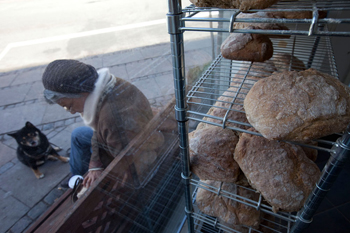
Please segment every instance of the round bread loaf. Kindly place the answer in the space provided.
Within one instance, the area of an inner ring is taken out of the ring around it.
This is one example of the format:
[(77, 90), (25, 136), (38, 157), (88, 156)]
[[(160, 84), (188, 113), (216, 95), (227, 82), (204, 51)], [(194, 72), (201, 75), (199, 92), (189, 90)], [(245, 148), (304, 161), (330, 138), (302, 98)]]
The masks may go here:
[[(223, 120), (226, 115), (226, 119), (245, 123), (249, 123), (246, 117), (243, 106), (243, 101), (250, 88), (253, 84), (245, 84), (240, 88), (237, 86), (232, 86), (226, 91), (218, 98), (216, 103), (211, 107), (207, 113), (207, 115), (215, 116), (213, 117), (204, 117), (203, 120), (219, 124), (223, 124), (223, 121), (215, 118), (214, 117), (218, 117)], [(243, 124), (236, 123), (225, 121), (225, 126), (234, 127), (239, 128), (246, 129), (250, 127)], [(243, 80), (237, 80), (240, 82)], [(234, 83), (237, 85), (239, 83)], [(252, 81), (247, 81), (250, 82)]]
[[(258, 22), (260, 23), (246, 22), (235, 22), (233, 26), (234, 29), (245, 29), (251, 27), (251, 26), (257, 29), (268, 30), (289, 30), (289, 28), (288, 27), (281, 24), (275, 23), (264, 23)], [(262, 19), (267, 18), (274, 18), (274, 15), (269, 13), (270, 12), (258, 12), (254, 13), (241, 13), (237, 15), (236, 19), (241, 19), (246, 18), (244, 19), (258, 18)], [(267, 35), (271, 38), (290, 38), (290, 35), (267, 34), (266, 34)]]
[(301, 71), (306, 69), (305, 65), (304, 64), (301, 60), (294, 56), (290, 54), (286, 53), (275, 53), (271, 59), (275, 66), (277, 70), (277, 71), (281, 72), (286, 71), (293, 71), (293, 70), (297, 71)]
[(241, 11), (245, 11), (251, 9), (264, 9), (278, 2), (280, 0), (190, 0), (191, 3), (198, 7), (214, 7), (232, 9), (240, 9)]
[[(225, 197), (217, 195), (217, 194), (199, 187), (196, 198), (196, 203), (199, 209), (204, 213), (208, 215), (217, 217), (220, 222), (224, 222), (227, 226), (235, 228), (235, 225), (243, 225), (255, 227), (258, 227), (260, 220), (260, 211), (243, 203), (241, 203)], [(223, 183), (216, 181), (205, 180), (201, 180), (201, 182), (219, 189), (221, 184), (221, 189), (226, 191), (255, 201), (259, 201), (259, 194), (251, 190), (246, 189), (238, 186), (232, 183), (228, 183), (224, 182)]]
[(210, 126), (202, 129), (197, 129), (189, 134), (190, 167), (192, 172), (198, 176), (201, 180), (214, 180), (226, 182), (235, 182), (239, 176), (240, 170), (238, 164), (234, 161), (233, 156), (235, 146), (238, 141), (238, 137), (232, 130), (214, 126)]
[[(236, 87), (242, 80), (247, 72), (249, 73), (247, 74), (246, 79), (248, 79), (248, 81), (253, 81), (248, 83), (256, 84), (255, 83), (256, 81), (261, 78), (265, 78), (270, 76), (273, 72), (277, 71), (277, 70), (272, 60), (268, 60), (264, 62), (256, 62), (252, 63), (252, 64), (248, 72), (248, 68), (249, 68), (250, 62), (243, 62), (239, 71), (235, 74), (233, 79), (232, 79), (236, 84), (235, 83)], [(235, 80), (238, 79), (240, 80)]]
[(273, 45), (270, 39), (266, 35), (243, 33), (233, 33), (221, 44), (221, 52), (223, 57), (227, 59), (234, 60), (252, 61), (257, 62), (262, 62), (271, 58), (273, 54)]
[(282, 210), (290, 212), (299, 210), (303, 205), (319, 178), (321, 173), (317, 165), (308, 159), (301, 147), (293, 144), (272, 140), (268, 140), (263, 137), (246, 133), (242, 133), (235, 150), (234, 158), (247, 178), (252, 187), (259, 191), (268, 203), (272, 206), (274, 211)]
[(337, 79), (327, 74), (322, 73), (314, 69), (309, 69), (305, 71), (288, 71), (280, 73), (275, 73), (269, 77), (264, 79), (260, 79), (249, 91), (244, 101), (244, 107), (247, 118), (250, 124), (264, 136), (268, 139), (279, 139), (302, 142), (341, 132), (345, 130), (350, 121), (350, 92), (349, 87), (343, 84)]

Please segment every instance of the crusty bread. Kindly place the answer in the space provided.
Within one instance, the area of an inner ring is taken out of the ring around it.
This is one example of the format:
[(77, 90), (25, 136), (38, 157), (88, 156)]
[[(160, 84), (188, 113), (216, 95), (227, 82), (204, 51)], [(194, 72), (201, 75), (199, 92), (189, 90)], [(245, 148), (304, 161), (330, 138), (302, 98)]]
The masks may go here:
[(215, 126), (211, 126), (201, 129), (197, 129), (189, 134), (190, 167), (192, 172), (197, 175), (200, 179), (207, 180), (214, 180), (228, 182), (235, 182), (239, 176), (240, 170), (238, 164), (234, 161), (233, 156), (235, 146), (238, 141), (238, 136), (231, 130)]
[[(226, 119), (245, 123), (249, 123), (246, 117), (243, 106), (243, 100), (248, 92), (252, 84), (244, 84), (240, 89), (238, 86), (238, 83), (233, 83), (237, 85), (237, 86), (232, 86), (219, 97), (214, 105), (208, 110), (207, 115), (215, 116), (213, 117), (204, 117), (203, 120), (215, 123), (222, 125), (224, 121), (213, 118), (218, 117), (222, 120), (226, 115)], [(231, 122), (225, 121), (225, 126), (246, 129), (250, 127), (245, 125)], [(197, 128), (205, 125), (200, 125)], [(237, 81), (242, 81), (241, 79)]]
[(270, 39), (266, 35), (243, 33), (233, 33), (221, 44), (221, 52), (223, 57), (227, 59), (236, 60), (251, 61), (258, 62), (262, 62), (271, 58), (273, 54), (273, 45)]
[[(313, 18), (313, 12), (311, 11), (280, 11), (276, 12), (270, 12), (270, 14), (272, 14), (277, 18), (297, 19), (309, 19)], [(327, 17), (327, 11), (320, 11), (318, 12), (319, 16), (318, 17), (319, 19)]]
[(260, 192), (267, 202), (272, 206), (274, 211), (282, 210), (290, 212), (299, 210), (303, 205), (306, 199), (312, 190), (319, 178), (321, 173), (317, 165), (307, 158), (302, 148), (299, 146), (284, 142), (273, 140), (268, 140), (263, 137), (246, 133), (242, 133), (235, 150), (234, 158), (237, 162), (253, 188)]
[(301, 71), (306, 69), (306, 68), (303, 62), (295, 56), (292, 55), (288, 53), (275, 53), (272, 58), (271, 60), (274, 64), (277, 70), (277, 71), (281, 72), (286, 71), (293, 71), (293, 70), (297, 71)]
[(244, 107), (247, 118), (251, 125), (265, 137), (269, 139), (280, 139), (303, 142), (340, 132), (345, 130), (350, 121), (350, 92), (349, 87), (343, 84), (337, 79), (327, 74), (318, 71), (314, 69), (309, 69), (305, 71), (288, 71), (281, 73), (275, 73), (269, 77), (264, 79), (260, 79), (251, 89), (248, 93), (244, 101)]
[[(199, 187), (196, 198), (196, 203), (199, 209), (204, 213), (208, 215), (217, 217), (220, 221), (231, 227), (237, 225), (243, 225), (255, 227), (258, 227), (260, 220), (260, 212), (254, 208), (247, 205), (222, 196), (217, 195), (217, 194)], [(223, 182), (221, 188), (221, 189), (231, 193), (245, 197), (254, 201), (259, 201), (259, 194), (251, 190), (246, 189), (236, 185), (232, 183)], [(215, 181), (205, 180), (201, 180), (201, 182), (219, 189), (221, 182)]]
[[(242, 62), (241, 68), (238, 71), (234, 76), (235, 77), (231, 80), (236, 82), (234, 83), (237, 83), (233, 85), (239, 85), (239, 84), (244, 77), (247, 72), (249, 73), (245, 76), (249, 83), (255, 84), (256, 81), (261, 78), (269, 77), (273, 72), (277, 71), (277, 69), (274, 64), (272, 60), (268, 60), (264, 62), (253, 62), (248, 72), (248, 68), (249, 68), (250, 62)], [(240, 80), (235, 80), (238, 79)], [(251, 82), (248, 81), (253, 81)]]
[[(264, 23), (260, 22), (256, 23), (250, 22), (235, 22), (233, 26), (234, 29), (243, 29), (248, 28), (252, 25), (255, 29), (270, 30), (289, 30), (289, 28), (288, 27), (281, 24), (275, 23)], [(255, 13), (242, 13), (238, 14), (236, 18), (239, 19), (245, 19), (258, 18), (262, 19), (271, 18), (275, 18), (273, 14), (271, 14), (268, 12), (257, 12)], [(266, 34), (271, 38), (290, 38), (290, 35)]]
[(280, 0), (190, 0), (195, 6), (200, 7), (213, 7), (233, 9), (240, 9), (241, 11), (245, 11), (251, 9), (264, 9), (278, 2)]

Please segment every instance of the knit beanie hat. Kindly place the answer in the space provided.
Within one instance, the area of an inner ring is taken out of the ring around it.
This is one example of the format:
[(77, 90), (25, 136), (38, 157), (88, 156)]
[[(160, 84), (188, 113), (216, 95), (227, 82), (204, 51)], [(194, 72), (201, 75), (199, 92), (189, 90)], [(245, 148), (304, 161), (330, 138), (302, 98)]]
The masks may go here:
[(42, 81), (45, 88), (49, 90), (61, 93), (80, 93), (87, 92), (89, 93), (93, 91), (95, 83), (98, 77), (98, 74), (95, 68), (91, 65), (85, 64), (76, 60), (55, 60), (48, 65), (45, 70), (42, 77)]

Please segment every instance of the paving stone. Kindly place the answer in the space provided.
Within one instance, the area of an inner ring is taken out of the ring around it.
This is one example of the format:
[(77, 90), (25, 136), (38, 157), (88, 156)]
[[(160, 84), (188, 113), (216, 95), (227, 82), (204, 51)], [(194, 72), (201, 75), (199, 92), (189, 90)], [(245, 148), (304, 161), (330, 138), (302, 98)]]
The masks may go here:
[(103, 56), (103, 67), (109, 67), (117, 65), (124, 64), (141, 60), (143, 59), (143, 56), (139, 49), (131, 49), (133, 50), (128, 50), (114, 53), (110, 54), (105, 54), (107, 55)]
[[(14, 131), (19, 129), (23, 127), (24, 126), (26, 121), (29, 121), (35, 125), (37, 125), (41, 123), (47, 106), (41, 103), (36, 103), (38, 104), (34, 104), (24, 105), (20, 107), (19, 107), (8, 109), (1, 111), (0, 118), (0, 122), (2, 122), (2, 124), (0, 124), (0, 133), (5, 133)], [(6, 124), (3, 123), (6, 122)]]
[(4, 173), (12, 167), (15, 165), (11, 162), (9, 162), (0, 167), (0, 175)]
[(170, 61), (164, 57), (156, 57), (158, 58), (145, 60), (133, 63), (130, 63), (126, 64), (126, 68), (129, 76), (132, 81), (137, 78), (139, 77), (143, 77), (149, 75), (160, 73), (166, 71), (172, 71), (172, 66)]
[(44, 172), (45, 177), (41, 179), (37, 179), (31, 169), (23, 164), (19, 162), (6, 172), (0, 176), (0, 180), (1, 188), (6, 191), (11, 192), (14, 197), (29, 207), (32, 207), (41, 200), (54, 188), (60, 183), (63, 178), (69, 174), (69, 164), (58, 161), (48, 161), (38, 168), (43, 174)]
[(13, 233), (21, 233), (34, 221), (27, 216), (25, 216), (19, 220), (12, 228), (11, 226), (10, 232)]
[(64, 122), (62, 121), (57, 121), (59, 122), (55, 122), (54, 128), (63, 127), (64, 126)]
[(47, 206), (44, 202), (40, 202), (32, 208), (28, 213), (28, 217), (34, 220), (38, 218), (40, 215), (44, 213), (47, 208), (48, 210), (48, 204)]
[(174, 94), (174, 83), (172, 74), (166, 74), (168, 75), (164, 75), (158, 76), (154, 78), (158, 88), (159, 89), (161, 90), (162, 95), (170, 95)]
[(164, 43), (162, 44), (158, 44), (154, 46), (149, 46), (141, 48), (140, 47), (140, 52), (141, 52), (144, 58), (150, 58), (160, 56), (170, 56), (171, 54), (171, 50), (170, 43)]
[[(10, 227), (14, 225), (18, 220), (19, 219), (27, 213), (29, 209), (30, 208), (16, 199), (14, 197), (13, 193), (9, 192), (5, 192), (2, 187), (2, 189), (0, 189), (0, 199), (1, 197), (0, 206), (0, 217), (1, 221), (0, 228), (0, 232), (4, 232), (8, 231)], [(0, 184), (3, 184), (2, 180), (1, 182), (0, 180)]]
[(73, 124), (75, 121), (75, 119), (68, 119), (66, 120), (65, 121), (65, 125), (67, 126)]
[(88, 57), (82, 58), (84, 59), (79, 59), (80, 61), (91, 65), (97, 69), (102, 68), (103, 66), (103, 56), (101, 55), (97, 55), (99, 56)]
[(35, 81), (41, 81), (45, 66), (38, 66), (38, 67), (34, 67), (29, 69), (26, 69), (19, 73), (14, 81), (11, 85), (16, 85), (26, 83), (32, 83)]
[[(42, 83), (41, 81), (37, 81), (32, 83), (30, 88), (26, 96), (25, 95), (25, 100), (40, 99), (41, 101), (45, 101), (43, 95), (44, 88)], [(31, 102), (27, 102), (28, 105)]]
[(8, 73), (4, 75), (1, 75), (0, 73), (0, 88), (8, 86), (14, 81), (17, 75), (17, 73)]
[[(5, 164), (9, 163), (12, 159), (16, 157), (16, 150), (13, 149), (6, 145), (2, 143), (0, 143), (0, 170), (2, 170), (2, 168)], [(15, 141), (14, 138), (13, 141)], [(17, 146), (17, 143), (16, 144)]]
[(0, 106), (3, 105), (13, 104), (16, 103), (21, 102), (24, 100), (29, 88), (31, 84), (26, 84), (28, 85), (20, 85), (9, 88), (3, 89), (0, 92)]
[(154, 78), (149, 78), (147, 79), (140, 79), (133, 82), (131, 83), (133, 84), (143, 92), (147, 99), (152, 99), (158, 97), (162, 95), (162, 91), (158, 88), (154, 88), (157, 87), (157, 84)]
[(57, 199), (62, 196), (62, 194), (65, 192), (61, 189), (56, 189), (58, 188), (54, 189), (44, 198), (44, 202), (49, 205), (52, 205), (56, 200)]
[(185, 62), (186, 66), (202, 66), (206, 64), (211, 62), (212, 60), (211, 54), (201, 50), (196, 50), (192, 51), (186, 52), (185, 57)]
[(42, 105), (45, 105), (45, 111), (42, 116), (42, 122), (39, 123), (44, 123), (53, 122), (64, 119), (73, 117), (74, 116), (79, 116), (79, 114), (72, 115), (67, 111), (65, 111), (62, 107), (57, 104), (50, 105), (46, 103), (42, 103)]
[(53, 129), (54, 125), (54, 123), (48, 123), (50, 124), (46, 124), (43, 126), (43, 130), (48, 130)]
[(111, 73), (117, 77), (121, 78), (125, 80), (130, 81), (130, 78), (128, 74), (126, 69), (126, 65), (125, 64), (121, 65), (113, 66), (109, 68)]

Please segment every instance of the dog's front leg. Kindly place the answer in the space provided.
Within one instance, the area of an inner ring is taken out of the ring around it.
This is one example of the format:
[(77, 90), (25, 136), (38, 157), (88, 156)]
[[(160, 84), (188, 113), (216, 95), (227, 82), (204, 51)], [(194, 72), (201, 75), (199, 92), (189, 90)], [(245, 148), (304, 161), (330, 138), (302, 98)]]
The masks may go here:
[(44, 174), (40, 172), (37, 168), (31, 168), (35, 175), (37, 179), (41, 179), (44, 178)]
[(64, 157), (57, 154), (58, 155), (52, 154), (54, 155), (49, 155), (48, 157), (49, 159), (53, 159), (53, 157), (56, 161), (58, 159), (59, 160), (66, 163), (69, 162), (70, 158), (68, 157)]

